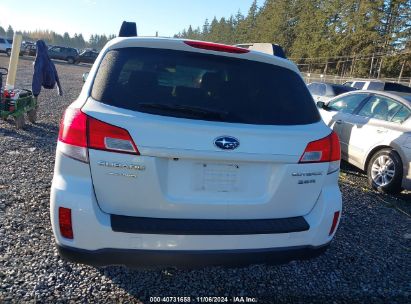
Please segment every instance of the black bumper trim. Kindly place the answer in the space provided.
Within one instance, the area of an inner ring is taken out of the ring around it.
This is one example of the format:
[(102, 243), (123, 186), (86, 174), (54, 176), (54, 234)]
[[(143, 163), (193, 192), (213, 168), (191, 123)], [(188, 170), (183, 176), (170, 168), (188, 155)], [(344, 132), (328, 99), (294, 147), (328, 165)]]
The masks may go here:
[(109, 249), (109, 248), (92, 251), (57, 245), (58, 250), (61, 257), (68, 261), (96, 266), (121, 265), (132, 267), (176, 267), (189, 268), (211, 266), (244, 266), (252, 264), (280, 264), (295, 260), (307, 259), (316, 257), (325, 252), (329, 245), (328, 243), (318, 247), (310, 246), (302, 246), (275, 248), (257, 249), (216, 250), (179, 251), (181, 250), (151, 250), (129, 249)]
[(309, 230), (310, 226), (302, 216), (298, 217), (274, 219), (258, 219), (236, 220), (200, 219), (180, 219), (158, 218), (135, 217), (118, 215), (111, 215), (111, 226), (113, 231), (117, 232), (147, 234), (160, 234), (183, 235), (236, 235), (259, 234), (272, 234), (298, 232)]

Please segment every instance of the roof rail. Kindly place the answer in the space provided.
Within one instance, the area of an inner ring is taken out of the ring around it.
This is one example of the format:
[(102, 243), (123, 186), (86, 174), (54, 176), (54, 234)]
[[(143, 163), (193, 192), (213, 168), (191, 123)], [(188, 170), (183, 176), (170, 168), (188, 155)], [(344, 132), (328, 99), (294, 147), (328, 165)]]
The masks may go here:
[(137, 27), (135, 22), (131, 22), (123, 21), (119, 33), (119, 37), (136, 37), (137, 35)]
[(272, 55), (282, 58), (286, 59), (287, 58), (283, 49), (280, 45), (276, 44), (266, 43), (244, 43), (240, 44), (236, 44), (235, 46), (258, 51)]

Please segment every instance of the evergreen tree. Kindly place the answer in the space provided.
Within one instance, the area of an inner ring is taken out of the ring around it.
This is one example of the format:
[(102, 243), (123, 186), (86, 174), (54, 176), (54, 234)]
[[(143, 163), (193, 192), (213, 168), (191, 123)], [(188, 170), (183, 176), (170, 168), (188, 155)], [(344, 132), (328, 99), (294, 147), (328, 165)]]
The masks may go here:
[(14, 31), (12, 27), (10, 26), (12, 25), (9, 25), (6, 33), (7, 38), (13, 38), (14, 34)]
[(258, 9), (256, 0), (254, 0), (250, 8), (246, 17), (239, 25), (239, 38), (245, 41), (242, 42), (246, 42), (257, 41), (258, 33), (257, 28), (256, 30), (257, 23)]
[(192, 39), (193, 39), (193, 30), (191, 25), (190, 25), (187, 31), (186, 36), (185, 38)]
[(97, 46), (96, 48), (100, 50), (104, 47), (108, 40), (106, 35), (103, 34), (103, 35), (98, 36), (97, 34), (98, 39)]
[(208, 19), (206, 19), (202, 28), (202, 35), (203, 37), (207, 37), (209, 33), (210, 27), (210, 25)]
[[(388, 0), (383, 2), (382, 15), (382, 24), (381, 31), (382, 43), (379, 52), (387, 54), (394, 53), (400, 51), (409, 50), (409, 46), (411, 39), (411, 0)], [(381, 57), (379, 61), (379, 72), (376, 74), (382, 76), (387, 76), (393, 73), (397, 74), (401, 69), (402, 64), (405, 62), (406, 73), (410, 70), (409, 63), (409, 54), (404, 56), (389, 56)]]
[(193, 32), (193, 37), (192, 39), (198, 40), (202, 40), (203, 35), (202, 35), (200, 27), (198, 26)]
[(63, 35), (63, 46), (67, 46), (71, 45), (71, 40), (70, 36), (68, 32), (65, 32)]
[(210, 25), (210, 28), (209, 33), (207, 39), (207, 40), (216, 42), (217, 41), (220, 39), (218, 29), (219, 23), (215, 15)]
[(271, 42), (281, 45), (288, 54), (295, 38), (295, 31), (297, 15), (296, 6), (297, 1), (281, 0), (267, 0), (264, 5), (263, 8), (256, 18), (256, 23), (253, 38), (254, 41)]

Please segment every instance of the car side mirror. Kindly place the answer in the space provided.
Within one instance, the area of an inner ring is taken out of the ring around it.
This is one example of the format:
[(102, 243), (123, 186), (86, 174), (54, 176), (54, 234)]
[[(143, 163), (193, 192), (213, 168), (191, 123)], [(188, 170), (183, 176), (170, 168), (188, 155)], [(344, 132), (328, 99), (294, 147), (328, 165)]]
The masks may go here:
[(325, 103), (322, 101), (317, 101), (316, 105), (317, 105), (318, 108), (322, 108), (321, 109), (326, 107)]
[(83, 83), (86, 82), (87, 78), (89, 74), (89, 72), (85, 72), (87, 73), (83, 73), (82, 78)]

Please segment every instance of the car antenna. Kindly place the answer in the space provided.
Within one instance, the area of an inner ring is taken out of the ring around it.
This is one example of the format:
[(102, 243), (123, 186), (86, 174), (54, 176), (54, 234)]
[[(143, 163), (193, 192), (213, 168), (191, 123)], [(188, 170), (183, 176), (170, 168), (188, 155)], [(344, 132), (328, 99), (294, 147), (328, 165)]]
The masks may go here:
[(119, 33), (119, 37), (136, 37), (137, 35), (137, 27), (135, 22), (131, 22), (123, 21)]

